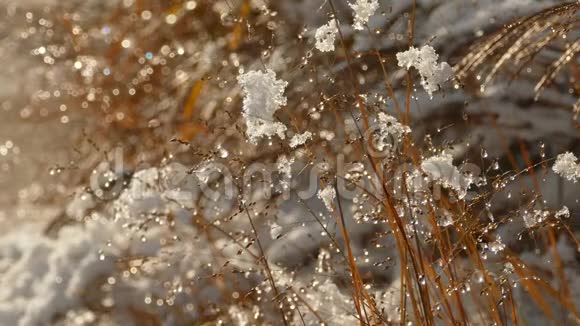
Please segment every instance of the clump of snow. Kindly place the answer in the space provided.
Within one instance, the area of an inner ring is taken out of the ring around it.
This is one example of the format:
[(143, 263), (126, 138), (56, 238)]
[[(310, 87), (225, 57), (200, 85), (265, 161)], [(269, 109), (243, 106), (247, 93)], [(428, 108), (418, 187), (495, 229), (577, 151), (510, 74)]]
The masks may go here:
[(350, 3), (349, 6), (353, 9), (354, 13), (354, 21), (353, 25), (354, 29), (359, 30), (363, 30), (365, 25), (367, 24), (370, 18), (376, 11), (379, 7), (378, 0), (356, 0), (355, 4)]
[(396, 118), (387, 114), (383, 112), (378, 113), (379, 128), (379, 132), (376, 145), (376, 148), (380, 151), (387, 151), (392, 153), (396, 145), (404, 135), (411, 132), (411, 128), (398, 122)]
[(409, 127), (398, 122), (396, 118), (387, 114), (381, 111), (378, 115), (379, 121), (381, 122), (381, 126), (383, 126), (388, 133), (395, 135), (398, 137), (400, 137), (405, 134), (411, 132), (411, 129)]
[(563, 206), (562, 208), (555, 213), (555, 217), (558, 218), (569, 218), (570, 216), (570, 212), (567, 206)]
[(566, 179), (570, 181), (574, 181), (576, 183), (580, 177), (580, 164), (576, 162), (579, 161), (574, 154), (570, 152), (566, 152), (558, 155), (555, 163), (552, 168), (555, 173)]
[(336, 192), (333, 186), (331, 185), (327, 185), (326, 187), (318, 191), (318, 196), (323, 202), (325, 206), (329, 211), (333, 211), (333, 205), (332, 207), (333, 202), (336, 197)]
[(523, 220), (525, 225), (527, 228), (531, 228), (541, 223), (547, 219), (550, 215), (550, 211), (544, 210), (535, 210), (531, 211), (524, 211), (522, 215)]
[(348, 167), (344, 177), (345, 179), (346, 180), (353, 183), (357, 182), (364, 176), (365, 172), (365, 167), (363, 163), (359, 162), (353, 162)]
[(421, 169), (434, 181), (442, 185), (443, 187), (451, 189), (455, 191), (459, 199), (463, 199), (466, 195), (468, 189), (474, 182), (473, 178), (464, 175), (452, 163), (453, 159), (452, 155), (443, 153), (443, 154), (431, 157), (425, 160), (421, 164)]
[(441, 215), (437, 221), (437, 224), (442, 227), (446, 227), (451, 225), (454, 223), (453, 216), (448, 210), (443, 210), (443, 211)]
[(286, 105), (288, 99), (283, 95), (288, 82), (276, 79), (276, 73), (269, 69), (265, 72), (257, 71), (250, 71), (237, 77), (238, 82), (242, 89), (244, 94), (243, 103), (243, 114), (247, 127), (246, 133), (251, 143), (256, 144), (259, 138), (264, 136), (271, 137), (276, 135), (282, 139), (286, 138), (284, 133), (287, 129), (285, 125), (279, 122), (274, 121), (274, 113), (282, 106)]
[(522, 216), (524, 223), (527, 228), (531, 228), (546, 221), (551, 215), (558, 219), (566, 218), (570, 218), (570, 212), (567, 206), (563, 206), (561, 209), (555, 212), (548, 210), (537, 209), (530, 211), (527, 210), (523, 211)]
[(282, 235), (283, 227), (279, 225), (276, 221), (270, 221), (268, 222), (270, 237), (273, 239), (277, 239)]
[[(421, 171), (410, 167), (409, 172), (405, 174), (405, 180), (404, 178), (405, 185), (407, 189), (410, 194), (420, 194), (425, 191), (426, 191), (428, 186), (428, 182)], [(401, 185), (395, 188), (398, 191), (402, 191)]]
[(279, 172), (289, 178), (291, 175), (291, 166), (294, 161), (294, 158), (287, 159), (289, 158), (285, 155), (281, 155), (278, 159), (277, 164), (277, 168)]
[(316, 42), (315, 46), (319, 51), (324, 52), (330, 52), (335, 50), (334, 41), (335, 43), (336, 34), (338, 33), (338, 29), (336, 25), (336, 21), (333, 19), (326, 24), (321, 26), (316, 30), (315, 35)]
[(290, 140), (289, 146), (292, 148), (295, 148), (301, 145), (303, 145), (307, 141), (312, 138), (313, 134), (309, 131), (307, 131), (301, 134), (295, 134)]
[(289, 158), (284, 155), (282, 155), (278, 158), (277, 163), (277, 169), (282, 176), (283, 176), (283, 180), (281, 181), (282, 185), (284, 188), (288, 188), (290, 185), (290, 179), (292, 176), (292, 164), (293, 164), (295, 160), (293, 157)]
[(445, 62), (437, 63), (439, 57), (434, 48), (429, 45), (426, 45), (421, 48), (410, 47), (407, 51), (397, 53), (398, 65), (406, 69), (413, 67), (417, 69), (421, 77), (421, 84), (427, 93), (432, 97), (433, 92), (437, 91), (440, 85), (452, 78), (453, 74), (451, 66)]

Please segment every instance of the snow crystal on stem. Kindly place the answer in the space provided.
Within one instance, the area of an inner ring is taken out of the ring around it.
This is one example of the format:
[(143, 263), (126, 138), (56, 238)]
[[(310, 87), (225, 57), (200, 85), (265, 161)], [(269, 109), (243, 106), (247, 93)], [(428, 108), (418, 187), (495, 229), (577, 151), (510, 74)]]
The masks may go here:
[(282, 235), (283, 227), (278, 224), (277, 222), (273, 221), (269, 221), (268, 225), (270, 229), (270, 236), (273, 240), (277, 239)]
[(315, 46), (319, 51), (324, 52), (330, 52), (335, 50), (334, 42), (335, 42), (336, 35), (338, 31), (335, 20), (330, 20), (327, 24), (323, 25), (316, 30), (315, 35), (316, 42)]
[(332, 185), (328, 185), (323, 189), (319, 190), (318, 195), (318, 196), (323, 202), (326, 207), (329, 211), (333, 211), (333, 205), (332, 207), (333, 202), (336, 197), (336, 192), (333, 186)]
[(305, 132), (301, 134), (295, 134), (291, 139), (289, 145), (291, 148), (295, 148), (306, 143), (306, 141), (312, 138), (312, 133), (308, 131)]
[(368, 23), (369, 19), (376, 11), (379, 7), (378, 0), (356, 0), (355, 4), (348, 4), (353, 9), (354, 13), (354, 21), (353, 25), (354, 29), (359, 30), (363, 30), (365, 25)]
[(557, 156), (556, 162), (554, 164), (552, 170), (557, 174), (566, 179), (570, 181), (574, 181), (576, 183), (580, 177), (580, 164), (577, 163), (578, 159), (574, 154), (570, 152), (566, 152)]
[(243, 117), (245, 118), (247, 129), (246, 133), (251, 143), (256, 144), (259, 138), (264, 136), (271, 137), (277, 134), (281, 139), (285, 138), (286, 125), (274, 121), (274, 113), (282, 106), (286, 105), (287, 99), (283, 94), (288, 82), (281, 80), (277, 80), (274, 71), (269, 69), (265, 72), (257, 71), (250, 71), (237, 77), (237, 79), (244, 93), (243, 104)]
[(411, 67), (415, 67), (418, 71), (421, 77), (421, 84), (427, 93), (432, 97), (433, 92), (438, 90), (439, 85), (452, 78), (453, 73), (449, 64), (445, 62), (437, 63), (438, 57), (439, 57), (434, 48), (428, 45), (426, 45), (419, 49), (411, 47), (406, 51), (397, 53), (398, 66), (408, 69)]
[(442, 185), (443, 187), (452, 189), (456, 192), (459, 199), (463, 199), (467, 195), (467, 190), (474, 181), (473, 178), (467, 177), (462, 174), (457, 167), (452, 164), (453, 158), (450, 154), (443, 154), (431, 157), (425, 160), (421, 164), (421, 169), (434, 181)]
[(506, 246), (502, 243), (501, 238), (498, 237), (495, 241), (489, 243), (488, 246), (489, 250), (493, 253), (496, 254), (504, 250)]

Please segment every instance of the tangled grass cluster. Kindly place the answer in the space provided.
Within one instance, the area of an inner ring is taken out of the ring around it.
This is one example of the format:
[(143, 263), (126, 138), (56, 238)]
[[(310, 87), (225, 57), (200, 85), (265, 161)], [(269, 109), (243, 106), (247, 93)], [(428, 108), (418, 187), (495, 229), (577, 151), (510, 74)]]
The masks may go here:
[[(574, 117), (578, 92), (578, 2), (507, 0), (484, 0), (467, 3), (461, 0), (341, 1), (192, 0), (158, 1), (125, 0), (45, 2), (1, 3), (0, 58), (15, 60), (1, 81), (11, 80), (25, 92), (7, 85), (0, 93), (2, 113), (50, 133), (65, 127), (66, 137), (58, 141), (68, 154), (39, 168), (50, 178), (37, 187), (19, 190), (19, 205), (48, 205), (58, 212), (46, 220), (22, 221), (0, 236), (0, 325), (219, 325), (546, 324), (579, 322), (578, 209), (578, 125)], [(3, 172), (8, 173), (26, 158), (5, 143)]]

